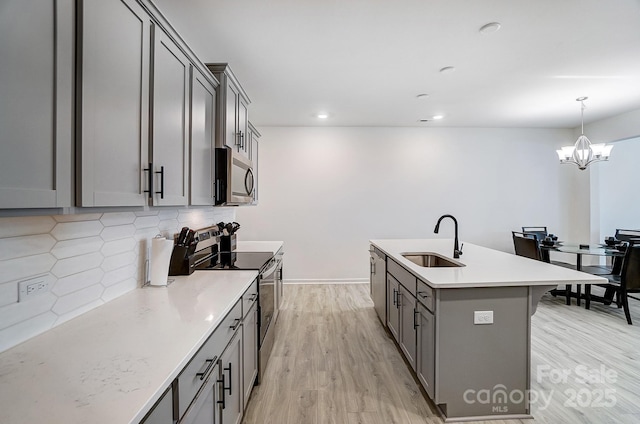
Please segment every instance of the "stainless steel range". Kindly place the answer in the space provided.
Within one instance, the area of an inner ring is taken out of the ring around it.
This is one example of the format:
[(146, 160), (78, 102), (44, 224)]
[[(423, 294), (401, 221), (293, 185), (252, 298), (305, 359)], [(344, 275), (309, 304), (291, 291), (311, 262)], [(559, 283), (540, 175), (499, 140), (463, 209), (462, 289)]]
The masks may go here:
[(220, 224), (197, 230), (184, 230), (175, 237), (175, 243), (170, 268), (170, 275), (181, 275), (190, 274), (195, 271), (238, 270), (255, 270), (259, 272), (258, 301), (259, 318), (258, 322), (259, 374), (257, 378), (261, 379), (273, 346), (275, 335), (275, 323), (279, 303), (281, 298), (282, 276), (282, 255), (275, 255), (271, 252), (239, 252), (231, 249), (235, 249), (235, 234), (226, 235)]

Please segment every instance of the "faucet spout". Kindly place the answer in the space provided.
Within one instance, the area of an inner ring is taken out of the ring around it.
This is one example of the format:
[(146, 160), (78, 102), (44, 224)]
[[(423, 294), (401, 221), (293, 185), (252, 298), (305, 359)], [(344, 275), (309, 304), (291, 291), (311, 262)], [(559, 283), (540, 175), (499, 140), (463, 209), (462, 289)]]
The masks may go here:
[(458, 223), (455, 217), (449, 214), (446, 214), (441, 216), (438, 220), (434, 230), (436, 234), (439, 232), (439, 228), (441, 221), (445, 218), (449, 218), (453, 220), (455, 229), (454, 248), (453, 258), (458, 258), (463, 253), (459, 247), (458, 230)]

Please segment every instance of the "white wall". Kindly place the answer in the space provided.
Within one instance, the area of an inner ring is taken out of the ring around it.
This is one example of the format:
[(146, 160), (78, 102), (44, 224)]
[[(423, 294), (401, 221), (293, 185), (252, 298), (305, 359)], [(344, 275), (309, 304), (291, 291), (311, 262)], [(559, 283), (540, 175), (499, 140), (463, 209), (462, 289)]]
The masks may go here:
[(599, 165), (595, 184), (599, 193), (599, 199), (593, 203), (599, 207), (599, 221), (594, 224), (599, 240), (603, 240), (607, 236), (614, 236), (616, 228), (631, 229), (640, 229), (640, 197), (639, 193), (640, 175), (637, 171), (640, 158), (640, 137), (614, 143), (611, 157), (608, 162)]
[(284, 128), (262, 127), (261, 131), (259, 176), (260, 204), (253, 208), (237, 208), (237, 220), (243, 225), (238, 237), (247, 240), (283, 240), (285, 244), (285, 280), (351, 280), (368, 278), (368, 240), (378, 238), (408, 238), (453, 237), (452, 222), (444, 222), (439, 235), (432, 234), (439, 215), (450, 213), (459, 219), (461, 240), (512, 252), (511, 230), (517, 230), (523, 225), (546, 225), (558, 235), (564, 232), (567, 184), (558, 184), (562, 173), (571, 172), (559, 166), (555, 149), (573, 136), (570, 130), (537, 129), (429, 128)]
[[(640, 156), (640, 110), (635, 110), (585, 125), (584, 132), (592, 143), (613, 143), (614, 145), (609, 161), (594, 163), (584, 171), (579, 171), (574, 165), (564, 165), (572, 169), (564, 170), (565, 178), (560, 179), (566, 186), (565, 191), (571, 199), (565, 225), (571, 240), (584, 240), (582, 242), (601, 243), (604, 237), (613, 235), (616, 228), (626, 228), (631, 229), (640, 228), (640, 199), (634, 194), (640, 181), (640, 176), (635, 172)], [(573, 133), (575, 141), (580, 132), (580, 128), (576, 128)]]

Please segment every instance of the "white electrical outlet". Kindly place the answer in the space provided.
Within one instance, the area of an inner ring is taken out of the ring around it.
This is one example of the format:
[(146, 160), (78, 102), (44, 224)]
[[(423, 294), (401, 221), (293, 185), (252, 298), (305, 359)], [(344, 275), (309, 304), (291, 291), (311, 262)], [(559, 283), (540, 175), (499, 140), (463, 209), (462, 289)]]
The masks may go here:
[(18, 298), (18, 302), (23, 302), (32, 298), (38, 295), (49, 291), (52, 284), (52, 278), (51, 274), (47, 274), (20, 281), (18, 284), (19, 289)]
[(489, 324), (493, 324), (493, 311), (474, 311), (474, 324), (476, 325)]

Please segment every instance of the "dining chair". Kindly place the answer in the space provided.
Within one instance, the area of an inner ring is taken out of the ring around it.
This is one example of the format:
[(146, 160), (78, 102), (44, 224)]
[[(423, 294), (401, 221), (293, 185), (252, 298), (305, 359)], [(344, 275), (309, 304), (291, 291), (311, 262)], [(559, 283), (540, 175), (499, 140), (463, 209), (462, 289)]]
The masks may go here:
[(535, 234), (540, 242), (546, 238), (548, 234), (547, 227), (545, 226), (529, 226), (527, 227), (523, 226), (522, 228), (522, 232), (527, 233)]
[(520, 232), (512, 231), (512, 236), (515, 252), (516, 255), (525, 257), (536, 260), (543, 261), (541, 250), (539, 245), (539, 241), (536, 234), (532, 233)]
[[(611, 291), (615, 292), (617, 306), (623, 308), (628, 325), (632, 325), (628, 302), (628, 293), (636, 293), (640, 292), (640, 238), (638, 241), (630, 240), (625, 253), (622, 263), (622, 267), (619, 275), (612, 275), (608, 277), (609, 282), (597, 285)], [(586, 300), (587, 310), (591, 300), (601, 301), (606, 304), (610, 304), (612, 300), (605, 297), (591, 296), (590, 290), (586, 290)]]
[[(521, 256), (540, 261), (549, 263), (548, 254), (546, 259), (540, 247), (540, 243), (536, 234), (527, 232), (520, 232), (512, 231), (512, 236), (516, 255)], [(549, 292), (554, 296), (565, 294), (566, 298), (566, 302), (569, 306), (571, 302), (571, 285), (567, 284), (564, 290), (565, 291), (554, 289)]]
[(632, 239), (636, 238), (640, 238), (640, 230), (632, 230), (620, 229), (616, 229), (616, 232), (614, 237), (616, 240), (625, 241), (629, 241)]
[[(574, 266), (568, 263), (557, 261), (550, 261), (549, 258), (548, 251), (544, 250), (544, 252), (540, 247), (540, 241), (537, 234), (534, 232), (520, 232), (512, 231), (512, 236), (516, 255), (526, 257), (548, 263), (567, 268), (574, 268)], [(558, 295), (565, 295), (567, 305), (571, 304), (571, 284), (566, 284), (564, 290), (552, 289), (550, 292), (554, 297)], [(522, 227), (525, 228), (544, 228), (546, 232), (546, 227)]]
[[(605, 265), (588, 265), (582, 267), (582, 271), (596, 275), (605, 276), (616, 275), (620, 274), (623, 260), (623, 256), (614, 256), (610, 267)], [(635, 230), (617, 229), (614, 238), (619, 241), (625, 241), (627, 242), (635, 240), (640, 241), (640, 230)]]

